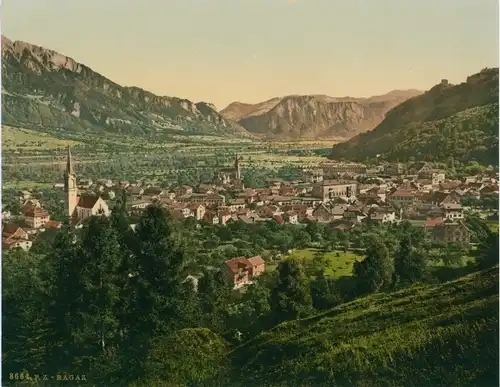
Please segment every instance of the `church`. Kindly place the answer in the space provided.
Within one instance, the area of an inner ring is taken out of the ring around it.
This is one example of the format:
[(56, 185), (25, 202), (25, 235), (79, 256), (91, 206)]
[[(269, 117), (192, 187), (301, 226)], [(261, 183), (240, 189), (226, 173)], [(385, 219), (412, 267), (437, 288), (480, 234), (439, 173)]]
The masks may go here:
[(67, 158), (66, 169), (64, 175), (64, 181), (66, 197), (65, 204), (65, 213), (67, 217), (76, 222), (95, 215), (102, 215), (109, 216), (110, 212), (108, 205), (103, 199), (98, 196), (85, 194), (81, 195), (78, 193), (77, 180), (73, 165), (70, 148), (68, 145), (67, 154)]
[(234, 168), (223, 168), (219, 170), (215, 180), (216, 184), (229, 185), (241, 182), (241, 167), (240, 162), (241, 158), (236, 154)]

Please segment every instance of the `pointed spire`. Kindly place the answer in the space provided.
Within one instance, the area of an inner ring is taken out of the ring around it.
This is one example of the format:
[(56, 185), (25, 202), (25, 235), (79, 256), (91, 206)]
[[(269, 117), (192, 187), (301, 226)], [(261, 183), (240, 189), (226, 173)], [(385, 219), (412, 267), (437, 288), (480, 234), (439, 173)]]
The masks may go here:
[(67, 151), (67, 165), (66, 170), (67, 174), (71, 174), (74, 175), (74, 171), (72, 161), (70, 149), (70, 147), (68, 144)]

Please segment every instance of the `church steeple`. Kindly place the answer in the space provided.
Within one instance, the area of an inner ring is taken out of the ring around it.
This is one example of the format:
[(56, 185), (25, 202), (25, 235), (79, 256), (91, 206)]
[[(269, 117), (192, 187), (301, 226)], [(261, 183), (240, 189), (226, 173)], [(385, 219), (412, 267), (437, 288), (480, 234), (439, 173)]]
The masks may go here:
[(64, 174), (65, 192), (66, 193), (65, 212), (68, 217), (72, 217), (74, 213), (77, 206), (78, 200), (77, 178), (75, 173), (71, 155), (70, 147), (68, 146), (67, 150), (67, 154), (66, 169)]
[(71, 154), (70, 147), (68, 144), (67, 151), (67, 157), (66, 174), (69, 175), (73, 175), (75, 174), (74, 171)]
[(239, 180), (241, 179), (241, 170), (239, 160), (240, 160), (238, 154), (236, 153), (235, 159), (235, 163), (236, 179)]

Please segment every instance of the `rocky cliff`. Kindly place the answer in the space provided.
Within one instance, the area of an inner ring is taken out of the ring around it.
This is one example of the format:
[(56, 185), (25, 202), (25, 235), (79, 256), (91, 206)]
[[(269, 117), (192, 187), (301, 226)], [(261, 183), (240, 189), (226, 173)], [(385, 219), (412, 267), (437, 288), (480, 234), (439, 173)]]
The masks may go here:
[(421, 94), (418, 90), (395, 90), (384, 95), (367, 98), (353, 98), (349, 97), (337, 98), (322, 95), (292, 96), (277, 98), (257, 104), (246, 104), (238, 102), (233, 103), (220, 112), (225, 118), (236, 121), (251, 133), (267, 137), (284, 139), (293, 138), (329, 138), (346, 139), (372, 129), (382, 121), (389, 110), (408, 99)]
[(24, 42), (10, 40), (2, 35), (2, 119), (4, 124), (41, 130), (94, 131), (109, 131), (123, 133), (129, 135), (147, 135), (161, 138), (170, 134), (207, 134), (249, 136), (248, 132), (238, 124), (222, 117), (211, 104), (201, 102), (196, 104), (188, 100), (179, 98), (159, 96), (139, 88), (121, 86), (73, 59), (53, 51)]

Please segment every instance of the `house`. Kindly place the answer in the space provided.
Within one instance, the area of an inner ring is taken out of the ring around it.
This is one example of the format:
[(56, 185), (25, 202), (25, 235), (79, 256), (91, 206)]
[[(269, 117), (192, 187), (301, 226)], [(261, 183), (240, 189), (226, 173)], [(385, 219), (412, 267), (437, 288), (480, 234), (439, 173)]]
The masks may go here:
[(176, 189), (174, 191), (177, 196), (180, 196), (189, 195), (193, 193), (193, 188), (189, 186), (185, 185), (181, 185)]
[(444, 203), (441, 205), (442, 211), (443, 209), (444, 217), (447, 219), (463, 219), (464, 217), (461, 204), (455, 203)]
[(96, 215), (100, 215), (109, 216), (110, 212), (109, 208), (107, 204), (101, 197), (90, 195), (83, 195), (80, 196), (74, 213), (74, 217), (79, 220), (87, 218)]
[(294, 210), (285, 212), (284, 217), (284, 218), (288, 223), (293, 224), (298, 224), (298, 215)]
[(243, 257), (235, 258), (225, 261), (223, 270), (224, 276), (229, 283), (236, 289), (251, 283), (251, 280), (261, 275), (265, 270), (265, 262), (259, 255), (254, 257), (248, 258)]
[(468, 245), (470, 242), (470, 232), (464, 222), (460, 219), (456, 220), (446, 219), (440, 224), (434, 227), (431, 231), (431, 238), (436, 241), (443, 243), (450, 243), (464, 245)]
[(24, 220), (27, 225), (32, 228), (37, 229), (44, 226), (50, 219), (49, 213), (40, 207), (35, 207), (28, 210), (23, 213)]
[(373, 222), (374, 223), (391, 223), (396, 221), (396, 213), (393, 208), (389, 207), (374, 207), (369, 210), (368, 217), (369, 221)]
[(327, 201), (337, 197), (344, 197), (349, 198), (356, 195), (357, 191), (357, 181), (339, 180), (325, 180), (320, 183), (314, 186), (311, 193), (313, 197), (319, 198), (323, 201)]
[(205, 214), (206, 209), (204, 208), (206, 207), (201, 204), (193, 203), (188, 206), (188, 207), (191, 211), (192, 216), (193, 216), (199, 221), (203, 219)]
[(47, 230), (48, 229), (58, 230), (61, 229), (62, 225), (62, 222), (53, 220), (49, 220), (46, 224), (45, 222), (44, 228)]
[(399, 163), (391, 163), (385, 166), (384, 169), (384, 174), (391, 176), (398, 176), (404, 174), (405, 170), (404, 171), (404, 166), (403, 164), (398, 162)]
[(407, 190), (397, 189), (396, 191), (389, 195), (389, 200), (391, 203), (400, 207), (406, 207), (416, 202), (416, 192), (412, 190)]
[(323, 223), (328, 223), (332, 221), (334, 219), (330, 209), (323, 204), (320, 204), (320, 205), (316, 207), (312, 213), (312, 215), (318, 222)]
[(2, 225), (2, 248), (5, 250), (16, 248), (20, 248), (27, 252), (31, 247), (32, 243), (29, 239), (28, 233), (20, 227), (14, 224), (9, 223)]
[(304, 182), (311, 183), (319, 183), (323, 180), (324, 172), (322, 168), (319, 168), (315, 169), (307, 169), (302, 171), (302, 179)]
[(219, 224), (220, 220), (219, 216), (214, 212), (212, 211), (206, 211), (203, 218), (203, 221), (210, 224)]

